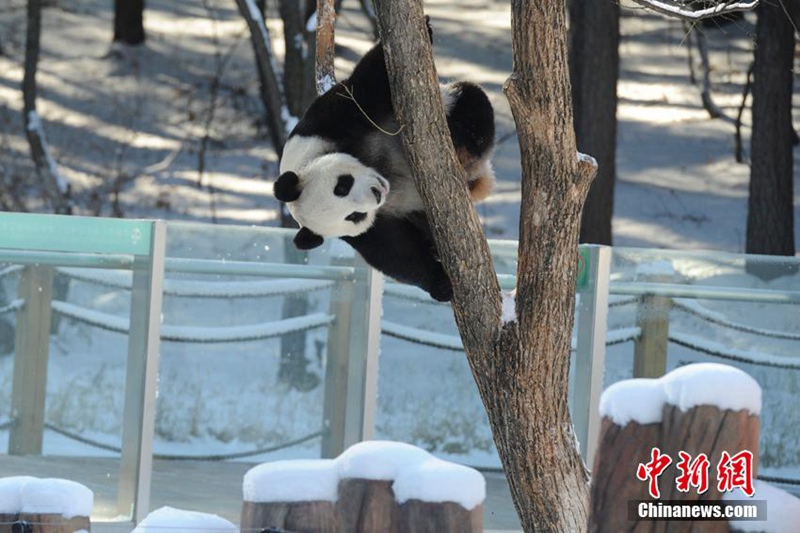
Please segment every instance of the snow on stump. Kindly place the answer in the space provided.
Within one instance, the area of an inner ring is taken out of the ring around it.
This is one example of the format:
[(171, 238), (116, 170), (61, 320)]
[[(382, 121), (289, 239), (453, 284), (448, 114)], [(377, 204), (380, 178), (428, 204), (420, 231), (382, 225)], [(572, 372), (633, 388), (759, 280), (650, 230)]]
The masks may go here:
[[(437, 459), (424, 450), (407, 444), (383, 441), (367, 441), (352, 446), (334, 460), (284, 461), (259, 465), (246, 474), (244, 482), (244, 500), (241, 528), (276, 528), (288, 530), (325, 531), (348, 533), (387, 532), (482, 532), (482, 503), (485, 497), (485, 480), (477, 470)], [(318, 514), (311, 520), (303, 516), (324, 508), (326, 512)], [(306, 525), (299, 527), (300, 516)]]
[[(757, 471), (759, 419), (761, 404), (761, 389), (754, 379), (742, 371), (730, 366), (712, 363), (702, 363), (683, 366), (658, 379), (632, 379), (616, 383), (603, 392), (600, 402), (602, 421), (596, 458), (592, 475), (590, 531), (629, 530), (635, 526), (637, 531), (663, 530), (665, 523), (656, 521), (630, 521), (629, 501), (718, 501), (728, 489), (720, 490), (721, 479), (732, 472), (732, 464), (742, 459), (736, 466), (748, 466), (750, 479), (754, 478)], [(690, 521), (671, 521), (667, 531), (690, 531), (694, 523)], [(728, 531), (727, 522), (702, 522), (703, 531)], [(740, 475), (736, 479), (746, 479)]]
[(244, 477), (243, 488), (244, 500), (240, 524), (242, 530), (263, 530), (268, 528), (290, 531), (312, 531), (336, 533), (342, 532), (336, 516), (336, 507), (338, 479), (337, 465), (334, 460), (322, 459), (318, 460), (289, 460), (261, 464), (249, 470)]
[[(800, 499), (785, 491), (761, 480), (755, 480), (754, 485), (755, 496), (751, 499), (766, 501), (766, 520), (753, 521), (745, 520), (729, 520), (730, 529), (732, 533), (744, 532), (751, 533), (779, 533), (797, 531), (800, 520)], [(749, 497), (739, 489), (724, 495), (722, 500), (731, 501), (747, 501)]]
[(240, 531), (235, 525), (227, 520), (214, 514), (183, 510), (165, 506), (149, 513), (145, 519), (139, 523), (132, 533), (224, 533), (228, 532), (233, 533)]
[(43, 479), (26, 476), (0, 478), (0, 533), (10, 533), (16, 530), (15, 526), (19, 524), (28, 524), (26, 530), (32, 533), (70, 533), (83, 530), (90, 531), (90, 515), (92, 510), (94, 497), (92, 491), (79, 483), (63, 479), (47, 478)]

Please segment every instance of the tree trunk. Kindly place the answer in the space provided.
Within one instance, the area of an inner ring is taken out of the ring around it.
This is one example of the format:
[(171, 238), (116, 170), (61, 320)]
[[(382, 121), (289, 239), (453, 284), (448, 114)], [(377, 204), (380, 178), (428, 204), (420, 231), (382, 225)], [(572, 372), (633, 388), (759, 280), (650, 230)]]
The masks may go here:
[(512, 1), (514, 71), (505, 88), (519, 131), (523, 176), (515, 322), (501, 321), (501, 293), (481, 225), (468, 197), (463, 171), (458, 165), (448, 133), (420, 0), (375, 0), (396, 114), (403, 128), (403, 138), (442, 262), (454, 288), (453, 309), (473, 374), (484, 403), (521, 522), (526, 531), (581, 531), (587, 528), (588, 502), (588, 476), (578, 451), (567, 405), (568, 373), (576, 275), (578, 235), (581, 211), (597, 165), (588, 158), (578, 157), (573, 126), (571, 94), (567, 68), (566, 4), (558, 0)]
[(758, 16), (753, 89), (753, 122), (751, 146), (751, 171), (748, 206), (746, 252), (754, 254), (795, 255), (793, 197), (793, 155), (792, 151), (793, 133), (791, 120), (793, 73), (794, 32), (791, 22), (779, 4), (762, 2), (757, 9)]
[(575, 128), (578, 149), (595, 157), (599, 166), (596, 178), (591, 188), (583, 213), (580, 237), (580, 242), (612, 245), (612, 221), (616, 172), (617, 104), (617, 83), (619, 71), (619, 26), (620, 8), (618, 2), (590, 0), (571, 0), (569, 9), (570, 21), (570, 66)]
[(144, 0), (114, 0), (114, 29), (113, 42), (120, 42), (129, 45), (141, 45), (145, 40), (145, 35), (143, 23), (143, 15), (145, 4)]
[(36, 110), (37, 88), (36, 80), (40, 50), (41, 20), (42, 4), (41, 0), (29, 0), (27, 4), (27, 19), (24, 75), (22, 84), (24, 124), (32, 159), (35, 165), (45, 193), (57, 214), (71, 214), (73, 207), (69, 182), (59, 172), (57, 166), (50, 153), (45, 137), (43, 124)]

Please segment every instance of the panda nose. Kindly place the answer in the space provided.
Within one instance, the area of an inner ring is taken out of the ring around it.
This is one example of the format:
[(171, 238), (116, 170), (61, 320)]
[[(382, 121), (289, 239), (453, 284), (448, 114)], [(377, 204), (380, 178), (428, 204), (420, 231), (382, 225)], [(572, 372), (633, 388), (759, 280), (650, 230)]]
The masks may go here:
[(380, 204), (383, 198), (381, 190), (377, 187), (372, 186), (374, 187), (371, 187), (371, 191), (376, 200), (377, 203)]

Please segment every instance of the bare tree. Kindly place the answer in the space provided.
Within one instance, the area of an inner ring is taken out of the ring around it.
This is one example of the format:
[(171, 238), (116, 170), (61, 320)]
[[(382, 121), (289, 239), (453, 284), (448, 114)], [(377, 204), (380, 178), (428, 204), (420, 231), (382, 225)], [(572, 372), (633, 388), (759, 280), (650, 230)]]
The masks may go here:
[(572, 0), (569, 4), (570, 28), (570, 55), (569, 60), (574, 111), (575, 131), (579, 150), (593, 155), (599, 163), (598, 174), (592, 186), (583, 212), (580, 238), (581, 242), (612, 245), (612, 221), (616, 175), (617, 103), (617, 83), (619, 71), (619, 26), (620, 8), (618, 2), (590, 0)]
[(142, 44), (145, 40), (145, 32), (143, 22), (145, 4), (145, 0), (114, 0), (113, 42), (133, 46)]
[[(472, 371), (489, 417), (495, 441), (525, 531), (581, 531), (587, 527), (588, 475), (575, 445), (575, 437), (567, 406), (568, 373), (576, 275), (580, 214), (597, 165), (591, 158), (579, 156), (574, 135), (567, 57), (566, 5), (562, 0), (512, 1), (513, 73), (504, 87), (518, 128), (523, 174), (516, 298), (501, 293), (481, 225), (468, 197), (464, 174), (457, 162), (447, 128), (420, 0), (376, 0), (375, 4), (392, 89), (393, 105), (403, 128), (403, 138), (442, 262), (454, 286), (453, 309)], [(515, 307), (515, 318), (503, 321), (503, 304)]]
[(73, 208), (70, 185), (66, 179), (61, 175), (49, 149), (44, 132), (44, 128), (41, 119), (36, 110), (37, 88), (36, 80), (40, 50), (42, 0), (29, 0), (27, 4), (27, 22), (24, 73), (22, 88), (24, 105), (24, 124), (32, 158), (35, 164), (38, 175), (45, 193), (55, 212), (62, 214), (71, 214)]
[(751, 170), (747, 219), (746, 252), (756, 254), (795, 255), (793, 198), (793, 149), (794, 134), (791, 120), (793, 77), (794, 29), (791, 20), (780, 3), (764, 2), (756, 10), (758, 16), (755, 51), (752, 114), (753, 118), (751, 145)]

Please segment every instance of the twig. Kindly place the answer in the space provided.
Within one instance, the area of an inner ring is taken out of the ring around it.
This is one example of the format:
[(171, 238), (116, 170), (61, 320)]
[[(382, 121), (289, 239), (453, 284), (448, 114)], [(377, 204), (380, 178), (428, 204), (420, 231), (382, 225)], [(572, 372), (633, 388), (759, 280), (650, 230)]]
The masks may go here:
[(735, 158), (738, 163), (743, 163), (744, 161), (742, 140), (741, 136), (742, 118), (743, 112), (746, 105), (746, 101), (750, 91), (752, 82), (752, 76), (754, 68), (754, 62), (751, 62), (747, 72), (746, 81), (743, 90), (742, 99), (739, 107), (735, 124)]

